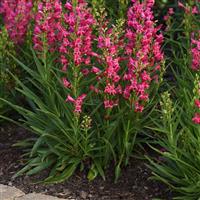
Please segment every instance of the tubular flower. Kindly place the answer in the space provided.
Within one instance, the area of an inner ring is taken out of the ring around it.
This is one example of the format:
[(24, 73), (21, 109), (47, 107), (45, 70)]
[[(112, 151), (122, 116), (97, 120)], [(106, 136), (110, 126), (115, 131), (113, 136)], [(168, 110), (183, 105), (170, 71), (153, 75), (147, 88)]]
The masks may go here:
[(69, 94), (66, 100), (66, 102), (71, 102), (75, 105), (75, 109), (74, 112), (77, 113), (77, 114), (82, 112), (82, 106), (83, 102), (87, 95), (85, 94), (80, 95), (77, 99), (72, 98)]
[(196, 124), (200, 124), (200, 114), (199, 113), (195, 113), (194, 118), (193, 116), (192, 121)]
[(14, 43), (19, 44), (23, 43), (24, 40), (26, 35), (29, 22), (30, 22), (31, 16), (32, 6), (33, 8), (32, 0), (28, 1), (24, 0), (2, 0), (1, 4), (0, 5), (0, 12), (3, 16), (3, 21), (4, 19), (5, 26), (8, 32), (9, 36)]
[(133, 1), (133, 6), (129, 9), (128, 13), (128, 17), (127, 28), (125, 36), (128, 42), (125, 48), (125, 53), (127, 56), (128, 65), (127, 63), (128, 68), (123, 78), (126, 85), (123, 94), (124, 98), (130, 101), (131, 107), (135, 107), (134, 108), (136, 112), (142, 112), (143, 108), (149, 97), (148, 90), (150, 88), (152, 81), (157, 79), (160, 69), (161, 64), (163, 61), (163, 53), (161, 50), (161, 45), (163, 41), (163, 34), (159, 33), (160, 27), (155, 27), (154, 18), (152, 8), (155, 2), (151, 0), (145, 0), (142, 4), (138, 1)]

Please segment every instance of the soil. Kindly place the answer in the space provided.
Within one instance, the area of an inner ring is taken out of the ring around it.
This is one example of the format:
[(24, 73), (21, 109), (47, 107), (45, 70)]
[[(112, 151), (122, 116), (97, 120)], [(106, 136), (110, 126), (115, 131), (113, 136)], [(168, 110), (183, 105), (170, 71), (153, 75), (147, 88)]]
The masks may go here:
[(23, 166), (22, 159), (22, 150), (12, 147), (13, 144), (32, 135), (29, 132), (22, 128), (11, 125), (1, 125), (0, 128), (0, 184), (3, 184), (17, 187), (26, 193), (37, 192), (51, 195), (63, 198), (68, 198), (80, 200), (82, 199), (93, 200), (148, 200), (159, 199), (168, 200), (172, 199), (172, 195), (166, 187), (161, 184), (149, 179), (151, 175), (151, 171), (148, 169), (143, 161), (133, 158), (128, 166), (122, 171), (122, 175), (117, 184), (114, 184), (113, 169), (111, 168), (106, 172), (107, 176), (106, 181), (103, 181), (100, 177), (91, 182), (88, 181), (85, 174), (78, 172), (67, 181), (61, 184), (47, 185), (37, 184), (33, 184), (33, 182), (41, 180), (47, 176), (47, 171), (30, 177), (26, 176), (22, 176), (13, 180), (11, 177)]

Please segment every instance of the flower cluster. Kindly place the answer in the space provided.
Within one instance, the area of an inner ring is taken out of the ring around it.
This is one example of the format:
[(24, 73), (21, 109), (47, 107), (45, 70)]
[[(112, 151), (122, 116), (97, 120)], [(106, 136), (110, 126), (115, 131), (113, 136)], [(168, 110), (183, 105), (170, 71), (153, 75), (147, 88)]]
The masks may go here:
[(45, 1), (46, 0), (42, 1), (38, 4), (38, 9), (34, 19), (35, 21), (34, 34), (33, 38), (34, 48), (39, 51), (48, 51), (46, 50), (54, 51), (56, 47), (56, 42), (59, 36), (58, 37), (57, 30), (58, 32), (57, 27), (60, 22), (62, 14), (62, 9), (61, 2), (58, 0), (53, 1), (55, 0)]
[(65, 55), (69, 53), (72, 53), (74, 62), (72, 63), (76, 66), (80, 66), (79, 67), (84, 64), (89, 65), (91, 61), (90, 60), (92, 49), (92, 25), (94, 24), (94, 20), (91, 14), (89, 9), (87, 8), (87, 4), (86, 2), (82, 0), (78, 0), (75, 8), (73, 8), (72, 3), (69, 1), (65, 4), (66, 12), (64, 15), (64, 21), (66, 26), (62, 26), (60, 27), (60, 31), (64, 31), (63, 37), (60, 39), (62, 39), (62, 43), (60, 47), (60, 53)]
[(188, 14), (192, 13), (193, 14), (199, 14), (199, 11), (197, 6), (185, 5), (179, 1), (178, 2), (178, 6), (183, 9), (184, 9), (185, 13)]
[(144, 104), (148, 101), (149, 97), (148, 89), (150, 88), (150, 85), (153, 80), (158, 81), (158, 74), (161, 68), (161, 64), (163, 61), (163, 54), (161, 50), (161, 45), (163, 41), (163, 35), (160, 33), (158, 33), (160, 27), (155, 27), (154, 18), (152, 8), (154, 4), (154, 0), (147, 0), (142, 3), (138, 1), (132, 0), (133, 6), (129, 9), (128, 14), (128, 19), (126, 35), (128, 42), (126, 46), (126, 54), (128, 58), (128, 69), (125, 74), (123, 78), (126, 83), (126, 86), (123, 92), (124, 97), (130, 101), (131, 107), (135, 106), (134, 107), (136, 112), (142, 112), (144, 108)]
[[(80, 92), (79, 85), (80, 81), (90, 73), (94, 75), (97, 81), (95, 85), (90, 85), (90, 89), (99, 94), (102, 94), (105, 108), (110, 109), (118, 105), (121, 97), (129, 101), (132, 108), (137, 112), (142, 112), (146, 103), (149, 98), (149, 90), (150, 86), (153, 81), (158, 81), (159, 73), (163, 59), (163, 54), (161, 50), (161, 45), (163, 41), (163, 35), (159, 33), (160, 27), (155, 27), (155, 25), (152, 8), (155, 2), (151, 0), (146, 0), (142, 3), (132, 0), (133, 5), (128, 12), (128, 22), (126, 32), (122, 28), (124, 23), (119, 24), (119, 26), (115, 26), (109, 27), (109, 23), (105, 20), (101, 20), (98, 24), (93, 17), (89, 8), (84, 0), (78, 0), (72, 3), (72, 1), (67, 1), (63, 8), (59, 0), (50, 0), (39, 3), (38, 10), (35, 19), (35, 23), (34, 36), (33, 40), (35, 49), (42, 51), (44, 50), (44, 40), (46, 44), (49, 51), (59, 51), (59, 61), (62, 66), (63, 75), (62, 82), (68, 93), (66, 101), (73, 103), (75, 108), (74, 113), (81, 113), (83, 101), (86, 97), (86, 92)], [(98, 31), (98, 36), (93, 34), (93, 27), (94, 23)], [(93, 51), (93, 46), (96, 46), (96, 52)]]
[(23, 43), (25, 37), (27, 32), (28, 25), (30, 21), (31, 17), (32, 6), (32, 1), (20, 0), (2, 0), (2, 1), (0, 5), (0, 13), (3, 14), (3, 17), (5, 25), (8, 31), (8, 33), (11, 39), (14, 43), (19, 44)]
[(94, 73), (96, 77), (98, 84), (98, 89), (91, 85), (91, 89), (98, 93), (102, 94), (104, 101), (104, 107), (107, 109), (112, 109), (113, 107), (118, 105), (119, 101), (119, 97), (122, 93), (122, 87), (120, 84), (121, 77), (120, 73), (121, 65), (120, 67), (120, 62), (121, 58), (119, 54), (120, 49), (122, 49), (122, 46), (123, 42), (121, 37), (120, 39), (120, 33), (122, 33), (121, 26), (123, 22), (119, 23), (111, 28), (108, 28), (108, 21), (104, 20), (103, 25), (104, 26), (100, 25), (98, 29), (99, 35), (97, 39), (98, 43), (97, 42), (97, 46), (100, 52), (99, 53), (97, 57), (98, 57), (96, 65), (98, 65), (98, 67), (93, 67), (92, 69), (92, 73)]
[(192, 119), (192, 121), (196, 124), (200, 124), (200, 111), (199, 113), (200, 107), (200, 79), (198, 75), (196, 73), (196, 77), (194, 82), (194, 86), (195, 86), (193, 91), (194, 95), (194, 101), (193, 99), (195, 107), (195, 108), (197, 111)]
[(83, 94), (81, 95), (77, 98), (76, 99), (72, 98), (69, 94), (66, 100), (67, 101), (72, 102), (73, 103), (75, 107), (74, 112), (77, 113), (81, 113), (82, 109), (82, 105), (85, 98), (86, 98), (86, 94)]
[(192, 61), (192, 69), (195, 70), (195, 71), (200, 69), (200, 30), (199, 32), (197, 40), (196, 38), (195, 40), (194, 33), (192, 37), (191, 43), (192, 49), (191, 47)]

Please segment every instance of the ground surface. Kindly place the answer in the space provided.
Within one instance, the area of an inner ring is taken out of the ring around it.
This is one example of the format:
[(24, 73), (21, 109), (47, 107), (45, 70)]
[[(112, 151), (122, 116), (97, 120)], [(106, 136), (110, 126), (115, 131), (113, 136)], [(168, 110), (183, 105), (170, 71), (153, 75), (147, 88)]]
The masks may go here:
[(30, 193), (34, 192), (56, 196), (62, 198), (76, 199), (78, 200), (82, 199), (95, 200), (145, 200), (162, 199), (164, 200), (171, 199), (171, 195), (164, 186), (149, 179), (151, 173), (142, 161), (135, 159), (131, 160), (130, 164), (127, 168), (122, 171), (122, 175), (117, 184), (113, 184), (113, 169), (108, 170), (107, 175), (107, 179), (108, 180), (104, 181), (100, 178), (98, 178), (92, 182), (88, 182), (84, 174), (78, 172), (71, 178), (67, 181), (61, 184), (43, 186), (42, 184), (33, 184), (34, 181), (38, 181), (47, 176), (46, 172), (30, 177), (25, 176), (12, 180), (12, 175), (18, 171), (24, 164), (20, 160), (23, 151), (17, 149), (10, 146), (20, 140), (25, 138), (30, 137), (30, 133), (22, 128), (11, 125), (1, 125), (0, 128), (0, 184), (3, 184), (13, 186), (21, 190), (25, 193)]

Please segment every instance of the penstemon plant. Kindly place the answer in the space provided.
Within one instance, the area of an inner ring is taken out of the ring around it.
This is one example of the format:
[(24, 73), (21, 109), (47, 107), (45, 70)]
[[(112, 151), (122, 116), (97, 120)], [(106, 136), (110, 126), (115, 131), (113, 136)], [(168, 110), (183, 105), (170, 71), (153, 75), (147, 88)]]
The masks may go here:
[[(15, 62), (11, 59), (9, 55), (11, 54), (14, 56), (19, 56), (21, 51), (20, 47), (26, 42), (28, 42), (24, 40), (28, 39), (28, 27), (30, 26), (30, 22), (32, 17), (32, 1), (27, 2), (22, 0), (16, 1), (12, 1), (2, 0), (0, 3), (0, 43), (0, 94), (1, 98), (5, 98), (12, 99), (13, 102), (17, 102), (18, 97), (16, 95), (14, 88), (16, 83), (12, 77), (8, 72), (9, 71), (18, 76), (22, 79), (22, 71), (18, 67)], [(3, 103), (1, 103), (0, 108), (0, 113), (7, 113), (8, 107)]]
[(167, 184), (175, 192), (174, 199), (199, 199), (200, 195), (199, 190), (200, 171), (199, 164), (199, 154), (200, 150), (199, 145), (199, 125), (200, 121), (199, 110), (199, 63), (200, 57), (199, 50), (199, 15), (199, 1), (189, 1), (184, 4), (180, 2), (178, 3), (179, 9), (183, 11), (179, 16), (182, 20), (181, 24), (176, 22), (176, 11), (168, 13), (168, 26), (169, 34), (166, 41), (169, 46), (168, 56), (171, 60), (170, 64), (175, 80), (168, 85), (170, 87), (171, 95), (171, 99), (168, 92), (163, 94), (162, 97), (160, 119), (156, 118), (153, 119), (155, 126), (150, 128), (160, 135), (159, 136), (156, 141), (160, 148), (151, 147), (160, 155), (156, 158), (148, 158), (151, 164), (150, 167), (153, 171), (154, 178)]
[(146, 0), (142, 3), (132, 0), (132, 5), (128, 11), (127, 22), (123, 19), (117, 20), (115, 25), (106, 18), (105, 10), (100, 7), (93, 18), (92, 11), (84, 0), (76, 0), (68, 1), (63, 4), (60, 0), (38, 1), (38, 7), (35, 14), (34, 23), (32, 56), (35, 64), (28, 66), (12, 55), (13, 59), (27, 72), (27, 82), (22, 82), (17, 77), (13, 76), (19, 86), (16, 90), (25, 96), (30, 106), (29, 108), (21, 107), (1, 98), (1, 101), (8, 104), (19, 112), (23, 117), (22, 121), (24, 125), (37, 135), (33, 143), (32, 150), (27, 154), (29, 157), (26, 165), (16, 176), (24, 173), (31, 175), (47, 168), (51, 167), (51, 172), (44, 182), (49, 183), (62, 182), (71, 176), (78, 167), (81, 171), (85, 167), (88, 171), (88, 179), (92, 180), (99, 174), (105, 179), (104, 171), (111, 161), (114, 161), (116, 181), (118, 179), (122, 165), (127, 164), (137, 141), (137, 134), (141, 132), (147, 122), (156, 102), (155, 98), (164, 70), (164, 57), (161, 48), (163, 36), (155, 22), (152, 9), (154, 4), (153, 0)]

